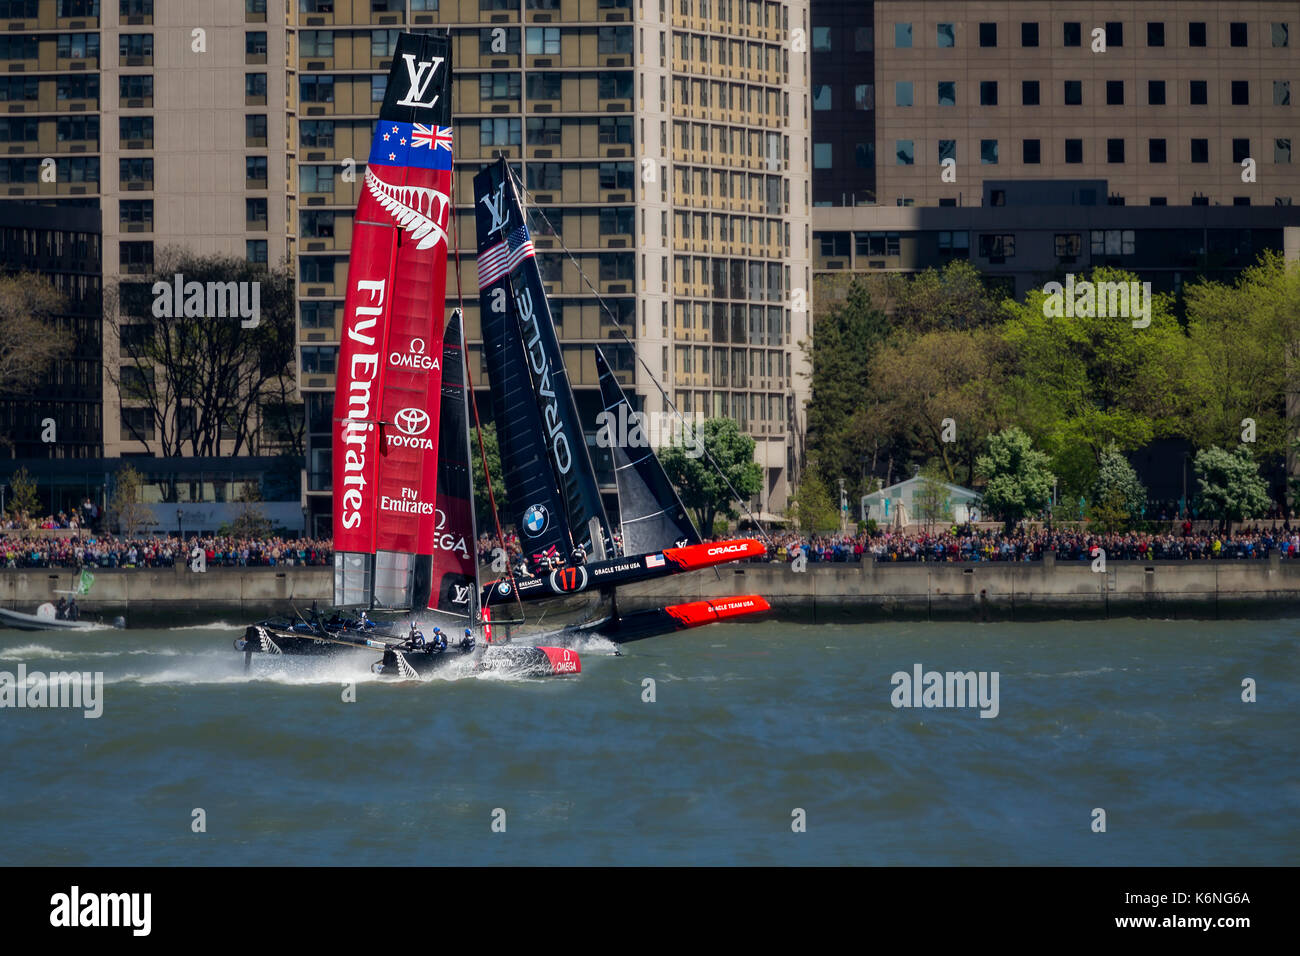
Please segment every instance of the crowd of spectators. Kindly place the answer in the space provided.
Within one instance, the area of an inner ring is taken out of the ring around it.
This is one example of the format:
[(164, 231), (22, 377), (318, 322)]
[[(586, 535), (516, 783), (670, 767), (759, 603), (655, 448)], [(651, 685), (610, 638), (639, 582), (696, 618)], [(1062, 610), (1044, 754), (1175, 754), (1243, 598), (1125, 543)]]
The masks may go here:
[(67, 536), (43, 536), (0, 529), (0, 559), (7, 568), (165, 568), (190, 563), (197, 549), (202, 551), (206, 567), (287, 566), (327, 565), (332, 563), (331, 542), (312, 539), (205, 537), (148, 536), (124, 537), (91, 533)]

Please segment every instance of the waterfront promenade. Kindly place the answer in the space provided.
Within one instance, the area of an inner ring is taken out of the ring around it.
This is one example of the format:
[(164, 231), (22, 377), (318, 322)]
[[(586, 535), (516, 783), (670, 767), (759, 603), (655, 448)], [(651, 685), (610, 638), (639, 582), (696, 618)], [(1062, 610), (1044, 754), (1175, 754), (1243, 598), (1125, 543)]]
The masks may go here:
[[(990, 620), (1136, 616), (1210, 618), (1300, 616), (1300, 562), (1279, 560), (1279, 555), (1248, 561), (1169, 561), (1109, 560), (1104, 571), (1094, 570), (1090, 562), (1060, 562), (1051, 552), (1036, 562), (810, 563), (802, 573), (783, 563), (741, 563), (619, 589), (619, 607), (625, 610), (754, 592), (767, 598), (779, 618), (819, 621), (897, 619), (957, 619)], [(77, 598), (85, 614), (166, 614), (182, 623), (208, 615), (252, 615), (288, 609), (290, 601), (304, 609), (314, 600), (327, 607), (331, 598), (331, 567), (212, 567), (200, 574), (183, 568), (96, 570), (92, 593)], [(0, 569), (0, 605), (29, 613), (44, 601), (57, 601), (56, 590), (75, 590), (80, 573), (69, 568)]]

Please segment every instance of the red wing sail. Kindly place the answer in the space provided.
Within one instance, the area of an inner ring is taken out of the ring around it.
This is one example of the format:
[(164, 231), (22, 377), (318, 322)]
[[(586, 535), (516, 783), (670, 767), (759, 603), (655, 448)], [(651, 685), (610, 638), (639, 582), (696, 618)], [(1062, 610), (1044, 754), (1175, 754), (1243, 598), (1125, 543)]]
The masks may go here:
[(401, 34), (363, 179), (356, 213), (335, 396), (334, 466), (336, 575), (336, 605), (422, 606), (430, 586), (429, 567), (437, 526), (435, 499), (448, 219), (451, 203), (450, 50), (447, 36)]
[(760, 595), (740, 595), (731, 597), (697, 601), (660, 608), (636, 611), (623, 615), (610, 625), (601, 629), (602, 634), (615, 642), (624, 643), (726, 620), (763, 613), (771, 609), (769, 603)]

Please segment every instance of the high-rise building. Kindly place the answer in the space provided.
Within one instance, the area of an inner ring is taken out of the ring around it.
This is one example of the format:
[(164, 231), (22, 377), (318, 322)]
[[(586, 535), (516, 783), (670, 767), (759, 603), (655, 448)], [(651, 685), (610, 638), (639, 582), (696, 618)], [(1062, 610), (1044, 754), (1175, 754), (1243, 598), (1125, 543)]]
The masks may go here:
[[(806, 0), (275, 0), (0, 0), (0, 97), (10, 105), (0, 138), (16, 156), (0, 161), (0, 193), (103, 205), (105, 272), (119, 278), (149, 271), (165, 245), (294, 263), (298, 284), (301, 388), (308, 426), (306, 494), (316, 530), (329, 527), (329, 421), (352, 214), (398, 31), (447, 27), (453, 36), (458, 242), (469, 336), (478, 338), (471, 179), (480, 164), (505, 154), (531, 197), (536, 245), (580, 405), (594, 416), (598, 403), (593, 346), (600, 344), (647, 411), (663, 411), (660, 386), (687, 418), (729, 415), (754, 437), (765, 480), (756, 505), (781, 509), (802, 454), (806, 361), (798, 343), (807, 338), (811, 261), (807, 53), (808, 11)], [(105, 395), (106, 453), (138, 451), (117, 419), (118, 395)], [(39, 174), (43, 158), (52, 158), (59, 176), (47, 182)], [(484, 371), (473, 345), (470, 369), (481, 386)]]
[(1300, 256), (1300, 106), (1300, 7), (1290, 0), (1234, 3), (1184, 0), (1146, 7), (1116, 0), (1068, 3), (919, 0), (817, 0), (811, 14), (815, 270), (911, 271), (962, 258), (1019, 293), (1059, 274), (1113, 264), (1139, 273), (1166, 291), (1199, 274), (1223, 277), (1251, 264), (1265, 248)]

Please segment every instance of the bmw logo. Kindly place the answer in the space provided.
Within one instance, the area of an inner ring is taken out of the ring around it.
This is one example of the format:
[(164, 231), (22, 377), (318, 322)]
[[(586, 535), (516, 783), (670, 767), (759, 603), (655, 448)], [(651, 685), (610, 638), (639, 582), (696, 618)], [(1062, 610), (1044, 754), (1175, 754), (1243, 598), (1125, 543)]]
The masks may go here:
[(544, 531), (548, 523), (548, 513), (546, 507), (539, 505), (532, 505), (525, 511), (523, 521), (526, 533), (530, 536), (537, 536)]
[(510, 586), (508, 582), (503, 581), (498, 584), (498, 591), (503, 595), (509, 594), (510, 590)]

